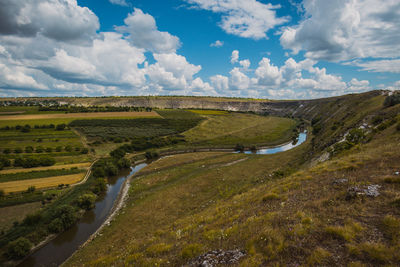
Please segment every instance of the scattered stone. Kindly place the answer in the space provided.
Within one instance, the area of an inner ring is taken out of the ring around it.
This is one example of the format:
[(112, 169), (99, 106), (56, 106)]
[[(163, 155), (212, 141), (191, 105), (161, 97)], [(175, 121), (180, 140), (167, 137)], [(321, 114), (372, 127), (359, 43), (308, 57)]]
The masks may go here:
[(188, 264), (184, 265), (186, 267), (212, 267), (222, 265), (231, 265), (239, 262), (240, 259), (246, 255), (244, 251), (241, 251), (237, 249), (236, 250), (232, 250), (228, 251), (218, 250), (210, 251), (191, 260)]
[(377, 190), (382, 187), (379, 185), (369, 185), (365, 191), (366, 195), (372, 197), (376, 197), (380, 195), (379, 191)]
[(346, 178), (341, 178), (343, 179), (338, 179), (333, 182), (334, 186), (335, 185), (346, 183), (348, 182), (348, 179)]
[(400, 175), (400, 172), (398, 171), (397, 171), (393, 174), (398, 175)]
[(357, 186), (353, 186), (347, 189), (346, 200), (349, 200), (364, 196), (375, 197), (379, 196), (380, 194), (378, 189), (382, 187), (379, 185), (370, 185), (366, 187)]

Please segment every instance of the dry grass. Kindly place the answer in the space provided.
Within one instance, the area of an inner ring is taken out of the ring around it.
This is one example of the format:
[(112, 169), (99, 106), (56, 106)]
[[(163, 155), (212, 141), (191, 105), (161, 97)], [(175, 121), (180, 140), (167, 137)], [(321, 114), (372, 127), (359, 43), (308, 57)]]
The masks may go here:
[(41, 202), (32, 202), (34, 203), (30, 203), (0, 208), (0, 231), (5, 231), (9, 229), (13, 224), (13, 222), (17, 221), (21, 222), (20, 221), (25, 218), (26, 215), (33, 213), (37, 210), (39, 210), (41, 206)]
[(16, 192), (26, 191), (29, 187), (33, 186), (37, 189), (49, 188), (58, 186), (60, 184), (74, 184), (81, 181), (85, 177), (86, 172), (77, 174), (60, 176), (35, 179), (8, 182), (0, 183), (0, 189), (4, 190), (5, 193)]
[[(400, 186), (396, 183), (385, 183), (384, 178), (399, 170), (400, 154), (397, 146), (400, 136), (389, 128), (383, 133), (379, 133), (369, 144), (358, 146), (346, 154), (321, 164), (331, 171), (322, 171), (320, 165), (310, 168), (304, 166), (300, 171), (281, 177), (274, 176), (275, 171), (293, 166), (296, 160), (304, 156), (309, 141), (293, 150), (268, 156), (248, 155), (225, 155), (202, 159), (174, 167), (175, 157), (165, 158), (161, 165), (167, 167), (133, 180), (129, 201), (123, 211), (104, 232), (67, 262), (66, 266), (95, 265), (180, 266), (191, 258), (210, 250), (239, 248), (247, 251), (247, 256), (240, 266), (308, 265), (315, 266), (328, 265), (332, 266), (363, 265), (373, 266), (383, 264), (399, 266), (400, 259), (395, 252), (399, 246), (400, 210), (391, 203), (400, 196)], [(362, 186), (379, 183), (381, 195), (375, 198), (365, 196), (350, 200), (345, 200), (348, 186)], [(224, 168), (226, 162), (238, 160), (235, 156), (249, 157), (245, 161)], [(347, 183), (335, 184), (336, 179), (347, 178)], [(355, 160), (354, 168), (342, 168)]]
[(21, 168), (15, 169), (10, 169), (2, 170), (1, 169), (0, 174), (2, 174), (19, 173), (37, 171), (49, 170), (66, 169), (75, 168), (75, 167), (80, 169), (83, 168), (87, 168), (92, 164), (89, 162), (84, 162), (86, 163), (67, 164), (61, 165), (57, 165), (45, 167), (27, 168), (25, 169)]
[(134, 118), (145, 117), (160, 117), (159, 114), (154, 111), (150, 112), (108, 112), (86, 113), (78, 113), (56, 114), (42, 114), (22, 115), (18, 115), (0, 116), (0, 120), (29, 120), (50, 119), (76, 118), (109, 118), (116, 117), (121, 118), (130, 117)]

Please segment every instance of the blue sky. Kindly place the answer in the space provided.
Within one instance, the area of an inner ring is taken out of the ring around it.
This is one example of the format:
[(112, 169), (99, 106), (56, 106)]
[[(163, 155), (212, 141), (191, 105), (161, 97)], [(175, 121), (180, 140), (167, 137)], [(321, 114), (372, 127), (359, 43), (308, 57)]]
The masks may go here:
[(397, 0), (378, 1), (374, 0), (290, 0), (284, 1), (228, 0), (63, 0), (4, 0), (0, 12), (0, 96), (53, 96), (57, 95), (86, 96), (115, 95), (208, 95), (281, 99), (314, 98), (360, 92), (376, 89), (398, 90), (400, 86), (400, 5)]

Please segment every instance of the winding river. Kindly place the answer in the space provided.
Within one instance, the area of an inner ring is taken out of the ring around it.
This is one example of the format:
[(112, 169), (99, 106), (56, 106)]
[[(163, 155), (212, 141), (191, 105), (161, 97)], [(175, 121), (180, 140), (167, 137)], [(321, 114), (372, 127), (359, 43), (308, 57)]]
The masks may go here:
[[(75, 226), (60, 234), (58, 236), (30, 255), (21, 263), (17, 266), (58, 266), (70, 257), (84, 242), (88, 240), (91, 235), (96, 232), (99, 228), (106, 220), (110, 214), (126, 179), (133, 175), (147, 165), (146, 163), (142, 163), (133, 167), (129, 170), (116, 177), (110, 178), (108, 180), (107, 191), (102, 198), (98, 199), (94, 209), (85, 213)], [(297, 142), (286, 144), (270, 148), (264, 148), (254, 151), (245, 151), (246, 154), (273, 154), (289, 150), (305, 142), (308, 134), (304, 132), (299, 134)]]

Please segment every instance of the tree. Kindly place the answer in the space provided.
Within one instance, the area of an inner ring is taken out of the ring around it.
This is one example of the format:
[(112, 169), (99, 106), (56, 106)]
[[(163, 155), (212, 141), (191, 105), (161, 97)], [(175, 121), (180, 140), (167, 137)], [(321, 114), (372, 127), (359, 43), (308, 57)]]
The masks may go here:
[(24, 257), (29, 253), (32, 246), (32, 243), (27, 239), (23, 237), (21, 237), (9, 243), (7, 247), (7, 256), (11, 259), (20, 259)]
[(56, 130), (60, 131), (65, 130), (66, 126), (66, 124), (60, 124), (56, 126)]
[(90, 210), (90, 209), (94, 208), (97, 197), (95, 194), (91, 193), (87, 193), (80, 196), (77, 201), (79, 207), (86, 210)]

